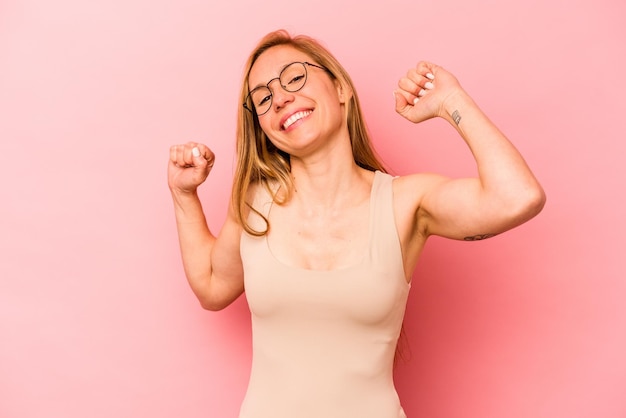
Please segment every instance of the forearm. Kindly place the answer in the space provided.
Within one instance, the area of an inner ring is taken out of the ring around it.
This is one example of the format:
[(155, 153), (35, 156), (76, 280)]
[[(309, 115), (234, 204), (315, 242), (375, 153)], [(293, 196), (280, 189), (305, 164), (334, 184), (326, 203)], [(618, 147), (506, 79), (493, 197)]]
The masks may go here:
[(444, 108), (443, 117), (456, 129), (467, 144), (476, 160), (481, 188), (481, 197), (492, 199), (508, 205), (527, 205), (533, 200), (543, 201), (543, 191), (524, 159), (515, 147), (465, 92), (461, 91), (447, 99), (443, 104)]
[(209, 285), (212, 272), (211, 259), (211, 253), (216, 240), (209, 228), (197, 193), (185, 193), (172, 191), (179, 242), (184, 270), (188, 281), (194, 293), (201, 301), (209, 296)]

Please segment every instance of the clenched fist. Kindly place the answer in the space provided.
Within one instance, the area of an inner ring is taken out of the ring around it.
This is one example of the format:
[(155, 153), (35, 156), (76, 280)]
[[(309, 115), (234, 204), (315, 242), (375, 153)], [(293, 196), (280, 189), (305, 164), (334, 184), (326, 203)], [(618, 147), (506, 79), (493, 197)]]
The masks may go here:
[(447, 112), (445, 105), (449, 98), (463, 92), (458, 80), (449, 72), (442, 67), (426, 61), (418, 62), (417, 67), (409, 69), (406, 75), (399, 80), (398, 89), (393, 92), (396, 100), (395, 111), (411, 122), (417, 123), (435, 117), (445, 117)]
[(172, 191), (187, 192), (194, 192), (200, 184), (204, 182), (208, 176), (213, 166), (215, 159), (215, 155), (206, 145), (193, 142), (189, 142), (185, 144), (173, 145), (170, 149), (170, 158), (168, 168), (168, 186)]

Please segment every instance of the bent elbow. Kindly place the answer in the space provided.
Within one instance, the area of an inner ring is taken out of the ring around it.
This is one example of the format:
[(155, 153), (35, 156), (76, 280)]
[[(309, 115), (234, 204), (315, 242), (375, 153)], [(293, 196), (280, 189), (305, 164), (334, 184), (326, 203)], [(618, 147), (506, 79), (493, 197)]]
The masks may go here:
[(221, 303), (204, 298), (199, 298), (199, 302), (201, 306), (204, 310), (206, 310), (214, 312), (220, 311), (227, 307), (229, 305), (226, 303)]
[(545, 205), (547, 197), (545, 192), (539, 184), (536, 184), (523, 192), (518, 202), (516, 217), (520, 218), (524, 222), (531, 219), (540, 213)]
[(220, 311), (224, 309), (234, 302), (243, 292), (243, 289), (228, 289), (227, 291), (217, 292), (209, 292), (202, 294), (197, 295), (198, 300), (202, 308), (209, 311)]
[(543, 188), (539, 185), (537, 185), (534, 190), (534, 192), (529, 200), (529, 207), (534, 216), (540, 213), (543, 209), (545, 205), (547, 198), (546, 194)]

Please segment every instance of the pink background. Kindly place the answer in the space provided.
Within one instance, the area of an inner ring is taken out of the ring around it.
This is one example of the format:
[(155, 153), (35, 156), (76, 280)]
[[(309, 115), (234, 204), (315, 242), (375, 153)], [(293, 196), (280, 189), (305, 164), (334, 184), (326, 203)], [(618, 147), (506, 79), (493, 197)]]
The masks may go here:
[(219, 159), (202, 195), (211, 226), (217, 231), (223, 222), (232, 174), (237, 93), (246, 55), (264, 33), (279, 27), (314, 35), (330, 48), (354, 77), (377, 148), (395, 172), (435, 171), (454, 176), (474, 173), (473, 162), (465, 146), (442, 121), (432, 121), (415, 127), (394, 114), (392, 93), (398, 78), (421, 58), (436, 61), (454, 72), (471, 94), (522, 151), (547, 191), (548, 203), (538, 218), (507, 234), (478, 244), (432, 239), (416, 271), (406, 319), (407, 359), (397, 365), (397, 386), (409, 418), (622, 418), (626, 416), (626, 270), (624, 266), (626, 150), (625, 108), (626, 2), (615, 0), (409, 1), (387, 0), (378, 2), (322, 0), (304, 2), (243, 0), (230, 2), (142, 0), (84, 1), (3, 0), (0, 4), (0, 177), (0, 418), (235, 417), (245, 389), (250, 365), (250, 327), (245, 297), (220, 313), (202, 311), (183, 278), (165, 173), (169, 144), (191, 140), (207, 142)]

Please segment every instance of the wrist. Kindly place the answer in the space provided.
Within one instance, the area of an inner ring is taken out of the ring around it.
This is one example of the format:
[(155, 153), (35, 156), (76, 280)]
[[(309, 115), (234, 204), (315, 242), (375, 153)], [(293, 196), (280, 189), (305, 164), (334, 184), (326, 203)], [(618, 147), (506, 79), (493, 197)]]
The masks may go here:
[(183, 188), (175, 186), (176, 185), (169, 184), (168, 186), (170, 190), (170, 193), (174, 196), (197, 196), (197, 187), (187, 188)]
[(178, 206), (184, 206), (185, 203), (198, 201), (199, 197), (196, 189), (191, 190), (187, 190), (176, 188), (170, 188), (170, 192), (175, 204)]
[(459, 89), (448, 96), (442, 104), (441, 109), (440, 116), (447, 120), (455, 126), (459, 125), (461, 120), (468, 109), (476, 106), (473, 100), (464, 90)]

